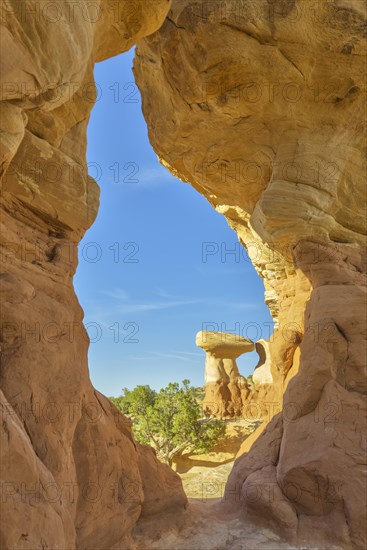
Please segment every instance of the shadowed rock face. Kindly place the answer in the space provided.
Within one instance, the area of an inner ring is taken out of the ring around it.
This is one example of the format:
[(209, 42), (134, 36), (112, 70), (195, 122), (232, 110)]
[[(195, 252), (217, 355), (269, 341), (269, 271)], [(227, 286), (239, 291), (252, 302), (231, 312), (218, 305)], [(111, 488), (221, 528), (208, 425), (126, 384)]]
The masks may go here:
[[(228, 499), (264, 524), (273, 525), (290, 538), (310, 539), (326, 548), (333, 543), (346, 547), (365, 547), (365, 448), (364, 444), (366, 379), (365, 360), (365, 230), (364, 213), (366, 184), (364, 108), (365, 94), (365, 3), (357, 0), (338, 0), (318, 3), (314, 10), (308, 1), (240, 1), (207, 2), (177, 0), (160, 30), (139, 43), (135, 60), (135, 74), (142, 93), (144, 114), (148, 124), (150, 140), (163, 164), (184, 181), (190, 182), (227, 220), (247, 250), (265, 286), (265, 298), (277, 326), (270, 345), (271, 371), (275, 390), (273, 402), (282, 401), (283, 411), (277, 414), (252, 447), (239, 457), (228, 483)], [(251, 487), (257, 490), (255, 499)]]
[(148, 0), (46, 3), (35, 1), (6, 0), (1, 4), (4, 27), (1, 32), (1, 157), (2, 183), (1, 206), (3, 267), (0, 279), (2, 292), (1, 379), (2, 428), (1, 447), (2, 504), (0, 542), (1, 548), (120, 548), (129, 545), (131, 531), (140, 517), (185, 507), (186, 500), (179, 477), (156, 459), (152, 450), (135, 443), (128, 421), (90, 384), (87, 362), (88, 337), (82, 323), (83, 314), (74, 292), (72, 280), (77, 264), (77, 245), (98, 211), (98, 186), (87, 174), (85, 155), (87, 123), (95, 100), (93, 63), (126, 50), (141, 37), (155, 31), (163, 21), (169, 7), (168, 0)]

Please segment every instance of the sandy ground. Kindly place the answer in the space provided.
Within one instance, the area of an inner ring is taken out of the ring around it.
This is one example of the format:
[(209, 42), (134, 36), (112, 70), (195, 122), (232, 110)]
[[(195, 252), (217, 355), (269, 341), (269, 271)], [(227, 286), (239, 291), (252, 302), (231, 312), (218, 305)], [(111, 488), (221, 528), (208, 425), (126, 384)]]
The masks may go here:
[(195, 454), (185, 455), (179, 459), (175, 465), (175, 469), (182, 479), (184, 488), (186, 493), (189, 498), (195, 498), (205, 501), (209, 498), (220, 498), (224, 496), (224, 490), (226, 482), (233, 465), (234, 460), (242, 442), (253, 432), (260, 423), (243, 419), (239, 419), (226, 422), (226, 437), (219, 442), (212, 452), (204, 454)]
[(260, 528), (242, 519), (240, 511), (226, 511), (221, 504), (220, 499), (208, 499), (205, 503), (201, 500), (190, 499), (189, 508), (178, 518), (165, 518), (161, 524), (155, 519), (141, 523), (137, 534), (137, 550), (270, 550), (300, 550), (283, 541), (274, 533), (268, 529)]
[[(211, 453), (186, 455), (180, 458), (175, 465), (176, 470), (182, 478), (184, 487), (189, 499), (188, 509), (179, 514), (168, 514), (163, 517), (141, 520), (133, 537), (137, 543), (136, 550), (299, 550), (301, 549), (290, 545), (268, 529), (257, 526), (243, 516), (243, 512), (240, 508), (233, 510), (222, 499), (226, 482), (234, 462), (235, 456), (242, 442), (260, 423), (247, 420), (227, 421), (226, 436)], [(308, 546), (306, 550), (314, 550)]]

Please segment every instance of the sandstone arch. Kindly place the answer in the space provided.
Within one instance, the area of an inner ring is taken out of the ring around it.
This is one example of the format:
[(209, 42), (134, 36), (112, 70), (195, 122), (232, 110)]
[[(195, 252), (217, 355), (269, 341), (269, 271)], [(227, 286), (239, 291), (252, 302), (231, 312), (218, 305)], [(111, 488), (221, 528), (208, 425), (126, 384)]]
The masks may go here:
[[(363, 209), (365, 204), (365, 162), (363, 155), (365, 128), (362, 118), (365, 90), (363, 62), (366, 45), (362, 32), (366, 14), (363, 3), (345, 0), (319, 4), (316, 13), (303, 1), (202, 3), (188, 0), (173, 3), (171, 14), (159, 31), (138, 45), (134, 71), (143, 97), (143, 106), (152, 145), (165, 166), (182, 179), (191, 183), (226, 219), (248, 251), (266, 287), (265, 297), (277, 326), (271, 346), (274, 382), (283, 408), (249, 451), (239, 458), (228, 482), (228, 499), (240, 500), (245, 511), (260, 519), (263, 515), (289, 537), (306, 539), (314, 525), (313, 540), (363, 548), (364, 544), (365, 500), (360, 486), (365, 452), (360, 437), (365, 425), (365, 330), (364, 309), (365, 293), (365, 230)], [(262, 488), (254, 502), (247, 486)], [(297, 488), (296, 497), (286, 493), (291, 484)], [(269, 501), (267, 487), (274, 486), (273, 501)]]

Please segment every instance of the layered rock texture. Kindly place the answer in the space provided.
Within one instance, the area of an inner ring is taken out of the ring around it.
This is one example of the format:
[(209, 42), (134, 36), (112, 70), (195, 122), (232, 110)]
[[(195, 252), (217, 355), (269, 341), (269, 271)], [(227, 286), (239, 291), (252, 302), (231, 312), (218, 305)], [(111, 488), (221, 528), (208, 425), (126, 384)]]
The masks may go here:
[[(196, 336), (196, 345), (206, 351), (205, 366), (205, 396), (203, 402), (203, 409), (206, 416), (215, 417), (223, 419), (234, 418), (249, 418), (255, 421), (263, 419), (268, 420), (274, 415), (274, 411), (280, 408), (281, 402), (281, 396), (279, 387), (273, 383), (273, 363), (271, 356), (269, 341), (262, 339), (255, 344), (250, 340), (235, 334), (211, 331), (200, 331)], [(259, 361), (255, 368), (251, 383), (240, 374), (236, 360), (242, 354), (253, 351), (255, 348), (259, 356)]]
[(364, 441), (367, 381), (365, 366), (365, 229), (364, 214), (366, 182), (364, 108), (365, 100), (366, 4), (358, 0), (335, 0), (315, 3), (300, 0), (199, 2), (192, 0), (175, 1), (162, 29), (139, 43), (134, 70), (143, 98), (143, 109), (149, 128), (150, 140), (163, 164), (184, 181), (191, 183), (227, 220), (245, 246), (265, 286), (265, 298), (277, 326), (270, 345), (272, 379), (276, 392), (274, 403), (282, 402), (282, 411), (273, 410), (273, 418), (253, 445), (238, 458), (228, 483), (227, 499), (234, 506), (241, 505), (248, 515), (275, 527), (295, 541), (311, 540), (322, 547), (365, 548), (365, 467), (366, 449)]
[(170, 6), (167, 0), (87, 0), (51, 2), (2, 0), (1, 148), (3, 248), (2, 299), (2, 488), (1, 545), (5, 548), (125, 548), (131, 546), (131, 531), (140, 517), (184, 508), (186, 501), (179, 478), (132, 438), (129, 424), (90, 384), (87, 366), (88, 338), (82, 325), (82, 312), (73, 291), (72, 278), (76, 268), (76, 245), (94, 219), (98, 208), (98, 189), (85, 167), (86, 126), (95, 97), (92, 64), (119, 53), (149, 34), (139, 44), (135, 67), (152, 144), (165, 166), (183, 180), (191, 183), (226, 219), (246, 248), (265, 286), (265, 298), (277, 327), (269, 349), (276, 402), (282, 402), (282, 411), (273, 410), (271, 423), (262, 426), (238, 458), (226, 488), (228, 505), (300, 542), (308, 540), (322, 548), (365, 548), (365, 395), (367, 391), (365, 364), (365, 227), (364, 222), (365, 184), (365, 1), (353, 0), (220, 0), (216, 1), (176, 0), (160, 30)]
[(273, 378), (271, 370), (272, 363), (269, 348), (269, 342), (265, 340), (259, 340), (256, 344), (256, 350), (259, 356), (259, 360), (257, 364), (253, 373), (252, 377), (255, 387), (259, 387), (265, 385), (269, 385), (273, 384)]
[(206, 352), (205, 367), (205, 395), (203, 405), (205, 415), (223, 418), (230, 417), (241, 416), (244, 402), (250, 393), (246, 378), (240, 375), (236, 360), (241, 354), (255, 350), (255, 344), (250, 340), (234, 334), (228, 333), (209, 331), (200, 331), (196, 337), (196, 345), (200, 347)]
[(92, 70), (94, 63), (126, 50), (140, 38), (155, 31), (163, 21), (170, 5), (167, 0), (49, 2), (5, 0), (1, 2), (2, 29), (1, 34), (1, 160), (2, 182), (1, 206), (3, 267), (1, 275), (2, 327), (1, 403), (2, 409), (1, 454), (2, 504), (0, 542), (1, 548), (47, 548), (66, 550), (77, 548), (125, 548), (131, 546), (130, 534), (139, 518), (185, 507), (186, 499), (179, 476), (158, 461), (150, 448), (141, 446), (134, 441), (129, 423), (90, 383), (87, 362), (88, 337), (82, 323), (83, 314), (74, 292), (72, 280), (77, 264), (77, 244), (94, 219), (98, 208), (98, 187), (88, 175), (85, 157), (87, 123), (96, 96)]

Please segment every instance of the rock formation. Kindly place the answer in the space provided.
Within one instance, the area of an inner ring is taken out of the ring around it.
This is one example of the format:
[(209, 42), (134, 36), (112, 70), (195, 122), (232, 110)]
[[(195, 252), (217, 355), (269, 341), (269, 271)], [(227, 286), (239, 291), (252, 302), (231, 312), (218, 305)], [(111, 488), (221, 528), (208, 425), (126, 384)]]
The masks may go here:
[(263, 385), (269, 385), (273, 383), (273, 379), (271, 369), (271, 358), (269, 348), (269, 342), (265, 340), (259, 340), (255, 346), (257, 352), (259, 356), (259, 360), (257, 365), (255, 367), (252, 377), (255, 387), (259, 387)]
[(155, 0), (52, 2), (5, 0), (1, 4), (2, 27), (1, 34), (1, 160), (2, 182), (1, 206), (3, 267), (1, 275), (2, 329), (1, 404), (2, 410), (1, 453), (2, 504), (0, 542), (1, 548), (50, 548), (63, 550), (77, 548), (120, 548), (130, 546), (130, 533), (140, 517), (185, 507), (186, 500), (179, 477), (168, 467), (159, 462), (150, 448), (141, 446), (134, 441), (129, 423), (90, 383), (87, 362), (88, 337), (82, 323), (83, 315), (73, 289), (73, 277), (77, 264), (76, 246), (95, 218), (98, 207), (98, 187), (86, 170), (86, 128), (96, 95), (93, 77), (93, 63), (127, 50), (141, 37), (156, 31), (169, 10), (169, 0)]
[[(251, 340), (232, 333), (225, 333), (210, 331), (200, 331), (196, 337), (196, 345), (206, 351), (205, 370), (205, 395), (203, 403), (203, 410), (206, 415), (219, 418), (224, 418), (242, 417), (256, 421), (272, 419), (274, 412), (281, 409), (281, 395), (279, 385), (274, 385), (272, 372), (274, 368), (268, 341), (263, 339), (254, 344)], [(239, 355), (255, 350), (259, 353), (259, 360), (256, 366), (250, 383), (244, 376), (240, 375), (236, 361)]]
[[(272, 349), (271, 342), (265, 339), (261, 339), (255, 343), (255, 348), (259, 356), (259, 360), (252, 374), (252, 384), (250, 384), (250, 391), (244, 409), (245, 416), (249, 416), (255, 419), (260, 418), (267, 422), (278, 412), (281, 410), (282, 400), (282, 390), (283, 384), (277, 373), (276, 364), (272, 356)], [(298, 353), (296, 350), (293, 364), (297, 359)], [(277, 383), (273, 382), (277, 379)]]
[(203, 404), (204, 412), (209, 416), (216, 416), (222, 418), (237, 416), (241, 416), (243, 404), (249, 394), (249, 390), (246, 378), (240, 375), (236, 361), (237, 358), (244, 353), (254, 350), (255, 346), (251, 340), (231, 333), (227, 333), (210, 331), (200, 331), (196, 336), (196, 345), (200, 347), (206, 352), (205, 367), (205, 396)]
[(128, 49), (135, 41), (152, 34), (139, 42), (135, 68), (151, 142), (163, 164), (181, 179), (191, 183), (228, 221), (245, 247), (265, 285), (265, 298), (278, 328), (270, 345), (274, 386), (283, 398), (282, 408), (237, 460), (228, 484), (227, 502), (292, 539), (309, 540), (320, 547), (365, 548), (365, 396), (367, 389), (365, 366), (365, 227), (364, 220), (365, 174), (364, 104), (365, 98), (365, 1), (353, 0), (310, 2), (306, 0), (176, 0), (160, 30), (171, 3), (167, 0), (86, 0), (44, 3), (36, 0), (2, 0), (2, 28), (1, 149), (3, 247), (2, 300), (2, 486), (1, 545), (5, 548), (129, 548), (131, 531), (141, 516), (185, 507), (186, 501), (179, 478), (133, 439), (128, 423), (90, 384), (87, 366), (88, 338), (82, 325), (83, 315), (73, 290), (72, 278), (76, 268), (76, 245), (95, 218), (98, 207), (98, 187), (85, 170), (86, 127), (95, 98), (93, 64)]
[(365, 366), (365, 230), (364, 213), (366, 184), (364, 106), (365, 102), (366, 4), (357, 0), (335, 0), (315, 3), (301, 0), (199, 2), (195, 0), (177, 0), (160, 30), (139, 43), (135, 63), (135, 75), (143, 96), (143, 110), (148, 124), (150, 140), (163, 164), (182, 180), (190, 183), (224, 216), (246, 248), (265, 286), (265, 298), (277, 326), (270, 348), (274, 386), (282, 400), (282, 412), (273, 411), (274, 419), (265, 427), (249, 451), (239, 457), (228, 483), (227, 499), (234, 506), (241, 505), (248, 515), (277, 528), (290, 539), (311, 540), (325, 549), (334, 543), (342, 547), (365, 548), (365, 424), (367, 382)]

